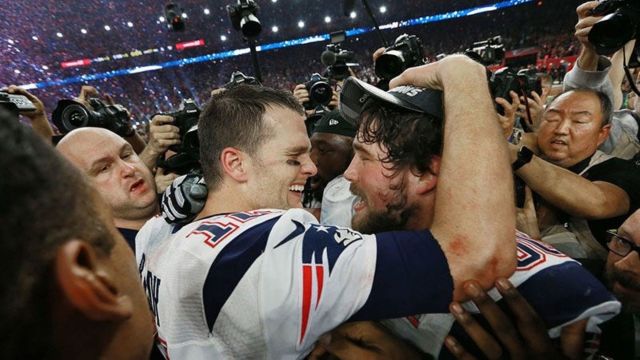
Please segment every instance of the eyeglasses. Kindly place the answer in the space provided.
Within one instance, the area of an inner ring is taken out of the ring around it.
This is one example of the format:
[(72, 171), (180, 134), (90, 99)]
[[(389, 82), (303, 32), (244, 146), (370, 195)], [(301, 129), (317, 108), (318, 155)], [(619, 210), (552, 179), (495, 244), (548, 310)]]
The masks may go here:
[(619, 235), (616, 229), (612, 229), (605, 231), (609, 234), (609, 238), (607, 242), (608, 249), (614, 253), (618, 255), (623, 257), (627, 256), (630, 252), (635, 251), (640, 255), (640, 246), (636, 246), (633, 242)]

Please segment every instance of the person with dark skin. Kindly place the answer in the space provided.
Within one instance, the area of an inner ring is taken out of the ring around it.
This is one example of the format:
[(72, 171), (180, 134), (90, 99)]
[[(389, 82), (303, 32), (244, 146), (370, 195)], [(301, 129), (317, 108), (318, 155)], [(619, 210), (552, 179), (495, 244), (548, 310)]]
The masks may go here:
[(0, 359), (95, 359), (99, 358), (120, 359), (148, 359), (151, 350), (155, 331), (149, 307), (141, 286), (132, 251), (114, 226), (110, 209), (81, 173), (40, 137), (0, 110), (0, 166), (6, 170), (0, 178), (0, 253), (3, 272), (11, 281), (5, 282), (0, 294)]

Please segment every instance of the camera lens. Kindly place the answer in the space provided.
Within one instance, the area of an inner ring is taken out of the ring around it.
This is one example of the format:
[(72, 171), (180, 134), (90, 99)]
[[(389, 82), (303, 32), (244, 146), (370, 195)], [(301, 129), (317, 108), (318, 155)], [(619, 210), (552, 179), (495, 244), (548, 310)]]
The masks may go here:
[(64, 128), (71, 130), (76, 128), (83, 127), (87, 126), (89, 119), (89, 115), (87, 111), (83, 106), (76, 104), (71, 104), (65, 108), (62, 112), (61, 117)]
[(404, 58), (401, 52), (393, 50), (394, 51), (389, 51), (383, 54), (376, 60), (375, 65), (375, 71), (377, 76), (384, 79), (390, 79), (400, 74), (404, 71), (406, 67)]
[(321, 104), (326, 105), (331, 101), (333, 92), (331, 86), (326, 82), (322, 81), (318, 81), (310, 87), (310, 98), (317, 103)]
[(598, 53), (603, 54), (610, 54), (621, 48), (621, 47), (635, 36), (636, 27), (632, 19), (626, 13), (617, 11), (602, 18), (601, 20), (594, 24), (588, 36), (590, 43), (594, 45)]

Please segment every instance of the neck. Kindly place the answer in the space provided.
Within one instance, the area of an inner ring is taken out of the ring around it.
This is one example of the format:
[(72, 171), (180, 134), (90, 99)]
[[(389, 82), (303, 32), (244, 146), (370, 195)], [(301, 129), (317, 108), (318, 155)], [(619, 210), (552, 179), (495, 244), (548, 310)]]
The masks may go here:
[(407, 222), (402, 230), (423, 230), (430, 229), (432, 225), (434, 212), (434, 200), (433, 196), (426, 196), (416, 203), (414, 210)]
[(130, 219), (114, 218), (114, 223), (117, 228), (120, 228), (136, 230), (140, 230), (142, 227), (150, 218), (138, 219), (134, 220)]
[(239, 189), (232, 189), (223, 183), (220, 188), (213, 192), (209, 192), (205, 205), (199, 214), (197, 215), (196, 220), (206, 217), (218, 214), (255, 210), (255, 208), (248, 200), (247, 202), (242, 193)]

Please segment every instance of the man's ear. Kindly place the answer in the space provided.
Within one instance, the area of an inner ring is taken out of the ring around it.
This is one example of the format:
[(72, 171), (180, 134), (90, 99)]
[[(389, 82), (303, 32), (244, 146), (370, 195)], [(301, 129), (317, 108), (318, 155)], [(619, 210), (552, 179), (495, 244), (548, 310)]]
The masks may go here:
[(598, 147), (604, 143), (609, 136), (610, 131), (611, 127), (611, 124), (606, 124), (608, 125), (604, 125), (600, 130), (598, 134)]
[(56, 253), (55, 262), (55, 276), (61, 292), (75, 309), (89, 319), (95, 321), (120, 321), (125, 320), (133, 314), (133, 304), (129, 297), (119, 292), (113, 280), (114, 274), (106, 271), (97, 256), (96, 252), (92, 246), (82, 240), (71, 240), (60, 247)]
[(246, 166), (245, 159), (246, 161), (245, 153), (242, 151), (232, 147), (228, 147), (223, 149), (220, 156), (220, 159), (222, 166), (224, 172), (235, 180), (239, 182), (243, 182), (247, 180), (247, 175)]
[(435, 189), (437, 182), (441, 161), (441, 157), (433, 155), (431, 161), (429, 168), (430, 172), (429, 169), (418, 177), (417, 182), (416, 191), (418, 195), (422, 195), (427, 193)]

